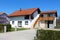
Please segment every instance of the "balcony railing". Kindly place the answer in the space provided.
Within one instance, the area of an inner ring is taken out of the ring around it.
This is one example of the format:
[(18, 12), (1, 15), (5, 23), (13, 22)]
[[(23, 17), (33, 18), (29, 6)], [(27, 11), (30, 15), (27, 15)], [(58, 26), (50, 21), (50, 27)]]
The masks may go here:
[(40, 21), (45, 20), (54, 20), (54, 17), (39, 17), (39, 20), (42, 20)]

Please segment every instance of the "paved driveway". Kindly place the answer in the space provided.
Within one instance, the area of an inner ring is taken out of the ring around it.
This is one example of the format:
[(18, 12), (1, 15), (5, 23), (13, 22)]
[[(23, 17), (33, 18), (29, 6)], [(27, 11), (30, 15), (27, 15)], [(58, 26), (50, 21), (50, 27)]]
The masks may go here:
[(36, 33), (36, 30), (34, 29), (29, 30), (19, 31), (14, 32), (2, 33), (0, 33), (0, 40), (33, 40)]

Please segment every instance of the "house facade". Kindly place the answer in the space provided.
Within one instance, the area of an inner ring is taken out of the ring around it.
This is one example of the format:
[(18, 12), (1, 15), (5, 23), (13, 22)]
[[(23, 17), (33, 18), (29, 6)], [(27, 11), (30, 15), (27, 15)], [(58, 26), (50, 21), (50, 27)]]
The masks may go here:
[(9, 18), (7, 14), (2, 12), (0, 12), (0, 24), (9, 24)]
[(35, 25), (36, 26), (40, 28), (55, 28), (56, 27), (56, 23), (57, 11), (53, 10), (51, 11), (40, 12), (39, 18), (38, 19)]
[(10, 23), (12, 27), (19, 27), (17, 28), (21, 27), (28, 28), (32, 28), (28, 25), (30, 25), (33, 19), (37, 16), (38, 12), (39, 12), (41, 11), (37, 8), (33, 8), (33, 9), (21, 10), (17, 10), (17, 11), (12, 13), (12, 14), (9, 15), (10, 19)]
[(55, 11), (42, 12), (38, 9), (40, 8), (30, 8), (32, 9), (21, 10), (21, 9), (16, 11), (9, 15), (10, 21), (11, 26), (14, 28), (14, 27), (21, 28), (19, 27), (28, 28), (54, 28), (56, 26), (56, 22), (57, 12)]

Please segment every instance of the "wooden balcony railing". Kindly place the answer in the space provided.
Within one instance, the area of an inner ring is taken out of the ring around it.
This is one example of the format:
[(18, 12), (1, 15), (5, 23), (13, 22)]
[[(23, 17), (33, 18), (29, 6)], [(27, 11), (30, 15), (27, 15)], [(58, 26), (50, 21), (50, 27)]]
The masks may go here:
[(45, 20), (54, 20), (54, 17), (39, 17), (39, 20), (42, 20), (40, 21)]

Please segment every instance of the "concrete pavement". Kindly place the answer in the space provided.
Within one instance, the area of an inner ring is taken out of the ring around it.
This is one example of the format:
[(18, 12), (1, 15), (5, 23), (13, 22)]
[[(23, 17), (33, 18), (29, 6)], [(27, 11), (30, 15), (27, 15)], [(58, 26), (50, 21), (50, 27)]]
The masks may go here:
[(30, 30), (19, 31), (13, 32), (1, 33), (0, 34), (0, 40), (33, 40), (35, 35), (36, 35), (36, 30), (34, 29), (32, 29)]

